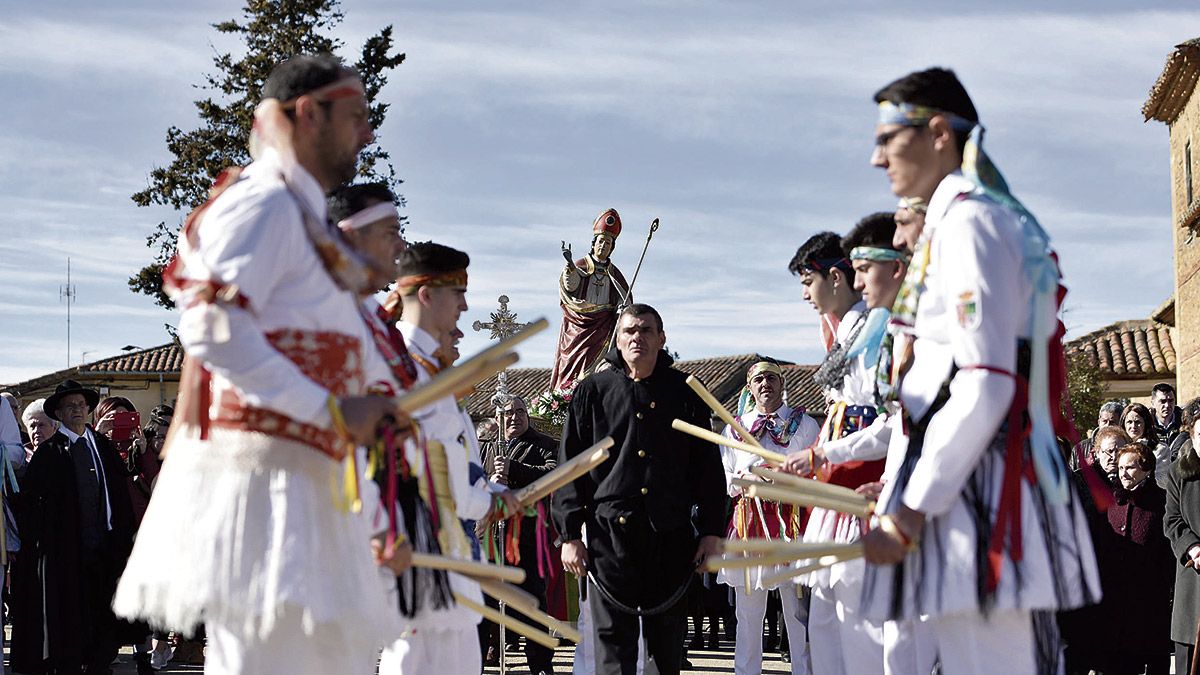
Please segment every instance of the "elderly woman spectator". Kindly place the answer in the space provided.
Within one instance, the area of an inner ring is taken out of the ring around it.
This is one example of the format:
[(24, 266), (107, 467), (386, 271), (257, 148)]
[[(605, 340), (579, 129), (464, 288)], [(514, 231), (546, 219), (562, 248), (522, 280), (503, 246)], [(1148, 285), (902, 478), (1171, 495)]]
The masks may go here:
[(1122, 426), (1132, 441), (1142, 444), (1154, 454), (1156, 461), (1155, 479), (1159, 486), (1165, 489), (1167, 477), (1167, 469), (1171, 462), (1170, 449), (1158, 437), (1153, 414), (1145, 405), (1138, 403), (1131, 403), (1125, 409), (1122, 415)]
[(1093, 447), (1095, 443), (1097, 434), (1104, 428), (1120, 426), (1124, 405), (1119, 401), (1107, 401), (1101, 406), (1097, 415), (1097, 425), (1088, 437), (1076, 444), (1069, 459), (1071, 471), (1078, 470), (1083, 463), (1090, 461)]
[(1200, 616), (1200, 515), (1200, 457), (1194, 449), (1200, 445), (1200, 417), (1195, 406), (1189, 404), (1184, 411), (1183, 429), (1191, 441), (1181, 447), (1178, 461), (1170, 465), (1168, 472), (1166, 509), (1164, 519), (1164, 531), (1170, 543), (1175, 563), (1175, 586), (1170, 635), (1175, 644), (1175, 660), (1178, 672), (1188, 672), (1194, 653)]
[(22, 415), (22, 420), (31, 441), (26, 448), (26, 461), (30, 460), (39, 445), (54, 435), (57, 430), (59, 423), (47, 415), (44, 409), (45, 399), (41, 398), (34, 401), (26, 407)]
[(1103, 595), (1100, 603), (1061, 613), (1057, 618), (1065, 646), (1065, 675), (1085, 675), (1093, 670), (1108, 673), (1113, 661), (1112, 647), (1117, 636), (1111, 619), (1115, 605), (1108, 588), (1122, 583), (1115, 576), (1112, 554), (1120, 548), (1119, 536), (1109, 524), (1106, 511), (1112, 501), (1113, 491), (1118, 488), (1117, 456), (1119, 447), (1131, 445), (1128, 436), (1118, 426), (1106, 426), (1096, 432), (1090, 456), (1082, 457), (1082, 465), (1074, 473), (1099, 565)]
[(1152, 675), (1168, 673), (1171, 646), (1171, 597), (1174, 573), (1170, 543), (1162, 532), (1167, 499), (1166, 494), (1151, 477), (1156, 467), (1155, 456), (1141, 444), (1133, 443), (1119, 449), (1117, 459), (1119, 483), (1114, 492), (1115, 502), (1108, 510), (1108, 524), (1114, 536), (1105, 541), (1111, 548), (1096, 551), (1104, 585), (1104, 605), (1111, 609), (1106, 618), (1113, 632), (1108, 673), (1146, 673)]

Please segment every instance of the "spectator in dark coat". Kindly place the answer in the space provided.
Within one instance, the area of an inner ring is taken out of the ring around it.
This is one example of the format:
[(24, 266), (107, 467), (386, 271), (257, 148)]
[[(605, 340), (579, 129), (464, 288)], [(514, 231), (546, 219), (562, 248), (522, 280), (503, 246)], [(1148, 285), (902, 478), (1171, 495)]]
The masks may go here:
[(1171, 465), (1168, 472), (1166, 509), (1164, 519), (1164, 531), (1170, 543), (1175, 561), (1175, 586), (1170, 635), (1175, 644), (1177, 672), (1188, 672), (1193, 657), (1197, 636), (1197, 624), (1200, 617), (1200, 558), (1200, 460), (1195, 449), (1200, 438), (1197, 432), (1200, 415), (1186, 415), (1182, 426), (1192, 441), (1182, 446), (1178, 461)]
[(99, 394), (67, 379), (45, 402), (45, 413), (62, 424), (56, 433), (39, 446), (28, 466), (22, 492), (21, 522), (22, 552), (14, 568), (14, 601), (20, 610), (13, 623), (12, 664), (14, 671), (27, 673), (68, 672), (105, 673), (119, 651), (118, 622), (111, 609), (112, 597), (132, 546), (133, 517), (125, 479), (125, 468), (111, 442), (85, 423), (98, 402)]
[(1103, 586), (1105, 607), (1112, 609), (1106, 618), (1113, 632), (1112, 655), (1105, 673), (1164, 675), (1169, 672), (1171, 607), (1171, 597), (1174, 574), (1170, 543), (1162, 532), (1166, 505), (1166, 494), (1152, 478), (1156, 459), (1145, 446), (1135, 443), (1119, 448), (1117, 460), (1120, 482), (1114, 491), (1115, 503), (1108, 509), (1107, 520), (1114, 536), (1106, 541), (1112, 548), (1104, 551), (1097, 549), (1098, 562), (1108, 583)]
[(1109, 524), (1106, 511), (1114, 491), (1119, 485), (1117, 477), (1117, 449), (1130, 444), (1130, 438), (1117, 426), (1106, 426), (1097, 431), (1089, 456), (1085, 456), (1081, 466), (1073, 474), (1083, 501), (1099, 569), (1103, 594), (1100, 603), (1059, 613), (1058, 620), (1065, 649), (1065, 675), (1086, 675), (1093, 670), (1107, 673), (1113, 656), (1112, 651), (1117, 632), (1110, 619), (1115, 607), (1109, 589), (1125, 582), (1117, 577), (1118, 568), (1115, 564), (1115, 552), (1120, 547), (1119, 536)]

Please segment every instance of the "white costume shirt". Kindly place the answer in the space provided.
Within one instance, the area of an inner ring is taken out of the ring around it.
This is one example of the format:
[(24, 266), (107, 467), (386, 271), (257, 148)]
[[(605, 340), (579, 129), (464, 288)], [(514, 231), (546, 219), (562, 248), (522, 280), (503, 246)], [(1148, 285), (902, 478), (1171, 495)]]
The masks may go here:
[[(448, 396), (416, 412), (413, 416), (427, 438), (440, 442), (444, 448), (448, 472), (448, 481), (458, 519), (479, 520), (486, 516), (491, 507), (492, 493), (486, 488), (486, 480), (473, 485), (469, 479), (469, 451), (464, 444), (468, 430), (453, 395)], [(445, 609), (431, 610), (427, 601), (415, 617), (407, 619), (406, 640), (422, 640), (440, 630), (461, 630), (477, 625), (482, 617), (465, 607), (454, 605)], [(401, 320), (397, 326), (404, 338), (410, 353), (434, 364), (438, 363), (435, 353), (439, 346), (438, 341), (425, 330)], [(450, 573), (452, 590), (477, 603), (483, 603), (482, 594), (477, 583), (461, 575)], [(424, 463), (415, 444), (409, 441), (405, 447), (410, 465), (424, 472)], [(432, 376), (419, 361), (417, 365), (417, 386), (432, 380)], [(443, 551), (443, 555), (470, 559), (468, 551)], [(441, 528), (462, 528), (461, 522), (442, 520)]]
[[(399, 614), (379, 590), (379, 573), (367, 544), (366, 519), (340, 508), (330, 485), (342, 485), (344, 466), (298, 435), (287, 436), (217, 424), (222, 402), (237, 398), (243, 405), (323, 433), (331, 429), (327, 387), (337, 387), (346, 395), (362, 395), (373, 381), (392, 383), (390, 371), (374, 346), (353, 292), (339, 288), (322, 264), (303, 224), (301, 202), (314, 219), (326, 220), (325, 196), (318, 182), (300, 166), (292, 173), (290, 190), (277, 154), (268, 150), (210, 205), (196, 231), (197, 249), (185, 257), (187, 277), (237, 288), (246, 305), (197, 303), (183, 309), (178, 335), (190, 358), (198, 359), (212, 372), (212, 424), (205, 439), (193, 427), (175, 436), (113, 604), (118, 615), (189, 631), (202, 620), (232, 630), (251, 642), (272, 635), (281, 616), (294, 611), (303, 615), (302, 628), (369, 649), (382, 645), (399, 630)], [(314, 378), (307, 376), (297, 362), (304, 362)]]
[[(926, 228), (930, 230), (931, 255), (914, 327), (914, 361), (901, 383), (900, 398), (912, 420), (923, 419), (948, 379), (950, 397), (928, 422), (921, 453), (901, 496), (903, 504), (927, 514), (921, 547), (907, 559), (923, 556), (918, 612), (934, 614), (977, 610), (976, 529), (966, 497), (968, 483), (975, 481), (993, 506), (992, 525), (1004, 470), (1003, 453), (992, 450), (1013, 396), (1016, 369), (1018, 338), (1028, 337), (1033, 291), (1023, 267), (1021, 224), (1013, 212), (987, 199), (959, 197), (975, 187), (958, 172), (943, 179), (930, 201)], [(1024, 554), (1020, 573), (1005, 554), (995, 600), (997, 609), (1052, 609), (1078, 606), (1085, 582), (1095, 598), (1099, 597), (1098, 578), (1087, 525), (1073, 490), (1068, 505), (1047, 507), (1046, 522), (1033, 498), (1034, 487), (1021, 479), (1021, 528)], [(1058, 534), (1055, 555), (1062, 565), (1054, 571), (1045, 539), (1050, 523)], [(905, 616), (913, 616), (914, 573), (906, 577)], [(892, 568), (877, 568), (876, 589), (890, 588)], [(870, 611), (882, 618), (886, 603), (879, 592)], [(878, 503), (888, 504), (895, 483), (888, 483)], [(974, 476), (985, 462), (991, 470)], [(1055, 588), (1063, 589), (1064, 597), (1056, 599)]]
[[(741, 495), (741, 489), (731, 483), (734, 478), (753, 478), (750, 468), (764, 465), (762, 458), (747, 452), (721, 445), (722, 462), (725, 472), (728, 495), (732, 498)], [(817, 440), (821, 427), (806, 413), (785, 447), (777, 444), (769, 433), (764, 433), (758, 441), (763, 447), (786, 455), (810, 446)], [(739, 588), (745, 588), (747, 575), (741, 570), (719, 570), (717, 577), (718, 582)], [(752, 589), (763, 589), (761, 581), (764, 576), (769, 576), (786, 566), (755, 567), (749, 571)], [(763, 414), (756, 409), (751, 409), (739, 417), (738, 420), (748, 431)], [(786, 423), (795, 409), (782, 404), (775, 412), (782, 423)], [(727, 437), (734, 438), (733, 430), (727, 425), (722, 433)], [(758, 518), (761, 514), (756, 508), (752, 517)]]

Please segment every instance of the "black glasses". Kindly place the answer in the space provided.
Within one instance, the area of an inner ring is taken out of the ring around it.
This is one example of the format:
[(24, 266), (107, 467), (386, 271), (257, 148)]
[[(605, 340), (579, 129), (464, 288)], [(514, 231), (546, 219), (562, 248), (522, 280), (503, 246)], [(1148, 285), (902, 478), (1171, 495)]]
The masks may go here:
[(922, 128), (925, 125), (907, 125), (898, 128), (891, 131), (878, 134), (875, 139), (875, 148), (885, 148), (890, 142), (894, 138), (905, 130)]

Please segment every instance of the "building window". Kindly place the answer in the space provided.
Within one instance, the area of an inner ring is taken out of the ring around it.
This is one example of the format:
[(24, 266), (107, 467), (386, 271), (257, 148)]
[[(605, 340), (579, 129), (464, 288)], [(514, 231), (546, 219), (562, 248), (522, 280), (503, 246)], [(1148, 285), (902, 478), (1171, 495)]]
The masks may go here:
[(1192, 169), (1191, 146), (1190, 139), (1185, 145), (1184, 161), (1186, 193), (1186, 203), (1189, 207), (1193, 201), (1193, 188)]

